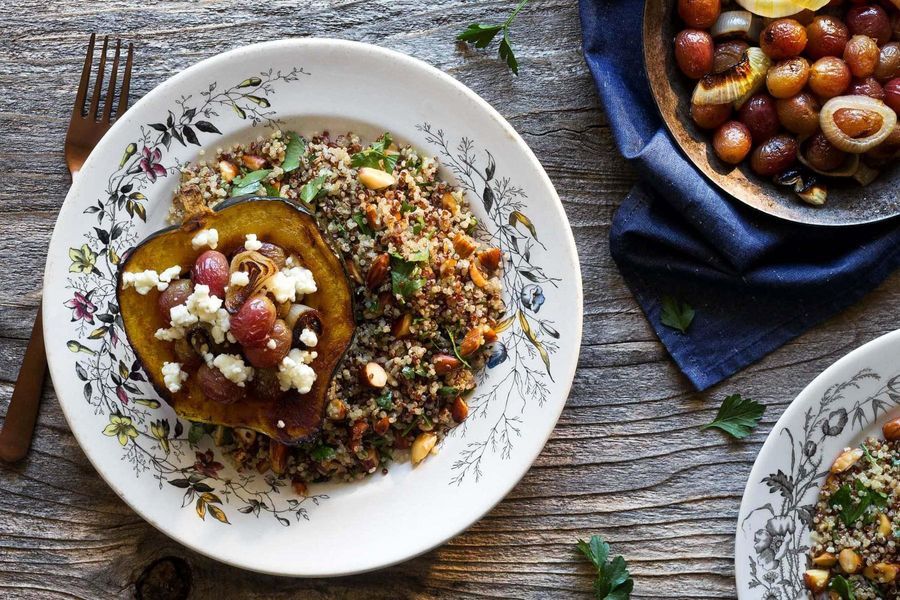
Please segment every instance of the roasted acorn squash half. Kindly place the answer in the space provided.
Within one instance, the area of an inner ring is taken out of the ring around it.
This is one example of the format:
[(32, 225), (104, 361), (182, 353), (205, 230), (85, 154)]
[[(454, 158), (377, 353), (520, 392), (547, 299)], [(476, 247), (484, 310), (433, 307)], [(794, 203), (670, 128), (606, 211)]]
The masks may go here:
[[(178, 415), (192, 421), (254, 430), (286, 444), (295, 444), (309, 439), (317, 433), (324, 417), (327, 394), (334, 372), (351, 343), (355, 330), (352, 290), (343, 265), (322, 235), (313, 216), (304, 207), (284, 199), (265, 197), (232, 198), (217, 206), (215, 210), (184, 226), (165, 229), (152, 235), (134, 248), (120, 266), (117, 287), (117, 296), (127, 338), (154, 388), (174, 409)], [(201, 228), (215, 228), (219, 233), (218, 249), (226, 254), (243, 245), (246, 234), (255, 233), (259, 239), (280, 246), (288, 253), (298, 256), (302, 265), (313, 273), (319, 291), (304, 297), (303, 303), (319, 311), (324, 329), (315, 348), (318, 355), (311, 365), (318, 376), (310, 391), (302, 395), (295, 389), (284, 392), (275, 400), (258, 398), (249, 393), (244, 399), (231, 404), (224, 404), (206, 399), (193, 376), (197, 368), (184, 368), (189, 376), (179, 393), (171, 393), (164, 384), (161, 370), (164, 362), (179, 362), (172, 343), (156, 339), (154, 334), (158, 328), (169, 326), (160, 315), (157, 306), (159, 291), (153, 290), (144, 295), (122, 287), (122, 273), (126, 271), (161, 270), (177, 264), (188, 274), (200, 251), (192, 249), (191, 239)]]

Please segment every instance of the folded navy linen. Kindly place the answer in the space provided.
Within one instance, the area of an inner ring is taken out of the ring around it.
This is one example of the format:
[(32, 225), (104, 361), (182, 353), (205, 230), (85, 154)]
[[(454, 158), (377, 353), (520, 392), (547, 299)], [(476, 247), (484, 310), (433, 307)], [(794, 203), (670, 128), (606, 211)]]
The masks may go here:
[[(692, 384), (700, 390), (719, 382), (856, 301), (882, 281), (900, 262), (900, 228), (896, 219), (872, 225), (839, 228), (806, 226), (778, 220), (741, 204), (714, 186), (687, 160), (665, 129), (644, 75), (641, 42), (643, 0), (580, 0), (584, 53), (619, 149), (638, 171), (639, 181), (622, 203), (613, 220), (610, 243), (613, 258), (663, 344)], [(697, 313), (686, 335), (664, 326), (660, 323), (661, 299), (667, 295), (688, 303)]]

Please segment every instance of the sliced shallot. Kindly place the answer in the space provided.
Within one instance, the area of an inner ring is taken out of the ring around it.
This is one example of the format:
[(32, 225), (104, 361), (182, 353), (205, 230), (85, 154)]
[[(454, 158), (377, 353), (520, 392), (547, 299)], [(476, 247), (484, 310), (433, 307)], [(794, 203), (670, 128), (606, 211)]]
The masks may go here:
[[(820, 128), (827, 139), (838, 149), (855, 154), (861, 154), (877, 146), (891, 134), (897, 122), (897, 115), (881, 101), (867, 96), (857, 95), (835, 97), (826, 102), (820, 113)], [(870, 135), (856, 139), (846, 134), (835, 122), (835, 114), (841, 109), (853, 109), (872, 112), (881, 117), (881, 126), (879, 130)]]
[(758, 90), (765, 82), (767, 71), (771, 65), (771, 61), (760, 48), (752, 47), (747, 49), (741, 60), (734, 66), (720, 73), (714, 73), (706, 76), (698, 82), (692, 97), (692, 103), (702, 105), (731, 103), (748, 98)]
[(736, 0), (739, 5), (756, 15), (772, 18), (778, 18), (793, 15), (805, 9), (816, 11), (828, 4), (830, 0)]

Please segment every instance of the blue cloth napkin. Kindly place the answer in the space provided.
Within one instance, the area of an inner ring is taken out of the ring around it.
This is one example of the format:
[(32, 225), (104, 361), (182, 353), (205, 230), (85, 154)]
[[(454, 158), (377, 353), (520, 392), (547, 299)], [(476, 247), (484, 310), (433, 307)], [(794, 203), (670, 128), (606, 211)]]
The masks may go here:
[[(700, 390), (719, 382), (856, 301), (882, 281), (900, 263), (900, 229), (895, 220), (873, 225), (841, 228), (812, 227), (785, 222), (759, 212), (720, 192), (687, 160), (665, 130), (644, 74), (641, 38), (643, 0), (580, 0), (584, 53), (620, 151), (636, 168), (640, 181), (623, 201), (613, 220), (610, 241), (612, 256), (657, 334), (687, 378)], [(666, 295), (689, 303), (697, 313), (686, 335), (660, 324), (661, 300)]]

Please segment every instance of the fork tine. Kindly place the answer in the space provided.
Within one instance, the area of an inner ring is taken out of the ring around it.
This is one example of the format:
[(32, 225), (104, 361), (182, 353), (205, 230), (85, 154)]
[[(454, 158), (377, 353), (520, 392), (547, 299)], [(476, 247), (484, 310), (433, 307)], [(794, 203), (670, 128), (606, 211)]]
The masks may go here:
[(77, 117), (82, 117), (89, 84), (96, 34), (92, 32), (89, 42), (80, 82), (77, 92), (75, 102), (73, 109), (73, 119)]
[(129, 94), (133, 55), (133, 44), (129, 43), (128, 48), (128, 52), (122, 84), (119, 94), (119, 102), (116, 114), (117, 119), (121, 117), (128, 107)]
[(120, 55), (121, 40), (117, 40), (116, 45), (114, 58), (110, 74), (109, 82), (106, 96), (104, 100), (104, 106), (103, 115), (101, 121), (109, 123), (111, 118), (112, 106), (115, 94), (116, 81)]
[(89, 118), (96, 120), (100, 96), (103, 85), (108, 42), (108, 36), (104, 36), (102, 51), (99, 63), (97, 76), (95, 81), (92, 99), (88, 114)]

